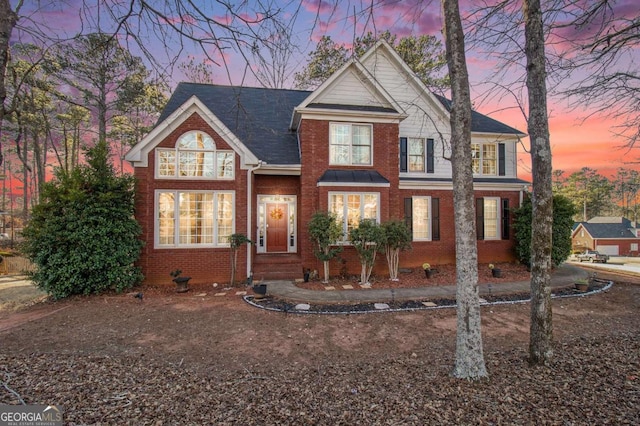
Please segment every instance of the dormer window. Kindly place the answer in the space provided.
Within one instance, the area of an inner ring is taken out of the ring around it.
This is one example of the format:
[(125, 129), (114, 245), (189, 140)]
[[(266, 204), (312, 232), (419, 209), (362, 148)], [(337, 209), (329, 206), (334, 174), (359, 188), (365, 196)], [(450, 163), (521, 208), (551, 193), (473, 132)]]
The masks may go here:
[(330, 142), (329, 161), (330, 165), (372, 165), (372, 126), (367, 124), (335, 123), (331, 123), (329, 135)]
[(160, 148), (156, 150), (157, 178), (189, 179), (234, 179), (234, 152), (229, 150), (217, 150), (215, 143), (211, 137), (205, 133), (198, 131), (190, 131), (181, 136), (178, 140), (174, 149)]

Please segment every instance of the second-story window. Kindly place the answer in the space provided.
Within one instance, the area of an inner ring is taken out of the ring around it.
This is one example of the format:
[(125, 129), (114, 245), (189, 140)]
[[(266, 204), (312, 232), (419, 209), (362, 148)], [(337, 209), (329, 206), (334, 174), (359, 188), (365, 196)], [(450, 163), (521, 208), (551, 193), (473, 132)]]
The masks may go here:
[(197, 131), (190, 131), (181, 136), (178, 140), (174, 149), (160, 148), (156, 150), (157, 176), (161, 178), (178, 178), (233, 179), (234, 175), (234, 152), (229, 150), (217, 150), (213, 139), (207, 134)]
[(420, 138), (408, 138), (408, 172), (425, 172), (425, 144), (424, 139)]
[(330, 145), (329, 154), (329, 163), (332, 165), (372, 165), (372, 129), (371, 125), (363, 125), (347, 123), (330, 123), (330, 128), (329, 141)]
[(472, 165), (474, 174), (491, 175), (497, 175), (498, 158), (497, 151), (497, 145), (493, 143), (486, 144), (472, 144)]

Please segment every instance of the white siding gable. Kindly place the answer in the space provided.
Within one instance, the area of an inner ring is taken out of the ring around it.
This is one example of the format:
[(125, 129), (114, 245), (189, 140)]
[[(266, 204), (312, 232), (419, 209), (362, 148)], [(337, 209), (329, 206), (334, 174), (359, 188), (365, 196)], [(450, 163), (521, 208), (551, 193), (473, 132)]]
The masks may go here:
[(332, 82), (331, 85), (324, 90), (314, 99), (313, 103), (368, 106), (393, 108), (392, 104), (378, 94), (374, 88), (364, 82), (366, 81), (363, 77), (359, 76), (355, 69), (351, 67), (337, 79)]

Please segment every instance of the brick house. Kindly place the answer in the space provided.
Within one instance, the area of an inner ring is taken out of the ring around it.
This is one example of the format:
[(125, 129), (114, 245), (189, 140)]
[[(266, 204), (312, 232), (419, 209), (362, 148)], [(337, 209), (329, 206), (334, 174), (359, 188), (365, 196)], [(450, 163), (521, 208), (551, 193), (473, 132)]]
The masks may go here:
[(586, 250), (596, 250), (604, 254), (612, 255), (631, 256), (638, 256), (639, 252), (640, 238), (637, 223), (623, 217), (603, 217), (599, 216), (591, 219), (586, 222), (580, 222), (575, 225), (572, 234), (572, 249), (576, 252), (583, 252)]
[[(314, 91), (305, 91), (179, 83), (153, 130), (127, 154), (137, 178), (136, 216), (142, 226), (145, 245), (139, 262), (148, 282), (168, 282), (171, 269), (180, 268), (196, 282), (229, 282), (230, 258), (227, 237), (233, 233), (245, 233), (256, 244), (240, 250), (238, 260), (239, 280), (253, 274), (255, 279), (300, 278), (304, 268), (321, 270), (322, 265), (314, 256), (306, 225), (312, 214), (319, 210), (335, 212), (344, 227), (342, 262), (332, 261), (331, 272), (359, 273), (360, 265), (345, 236), (364, 217), (382, 222), (395, 218), (406, 220), (413, 232), (412, 250), (401, 253), (401, 267), (416, 267), (425, 262), (436, 264), (455, 263), (452, 178), (450, 155), (449, 101), (430, 92), (386, 42), (379, 42), (359, 60), (351, 60)], [(513, 261), (514, 233), (510, 231), (511, 209), (520, 205), (527, 183), (517, 177), (516, 145), (524, 133), (474, 111), (472, 117), (473, 164), (480, 262)], [(382, 255), (373, 272), (386, 275), (386, 264)]]

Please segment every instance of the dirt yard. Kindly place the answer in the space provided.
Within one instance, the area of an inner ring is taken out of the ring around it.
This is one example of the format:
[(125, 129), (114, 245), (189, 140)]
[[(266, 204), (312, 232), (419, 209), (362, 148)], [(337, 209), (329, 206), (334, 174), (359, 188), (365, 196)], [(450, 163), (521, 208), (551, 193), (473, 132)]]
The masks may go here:
[(65, 424), (139, 425), (208, 424), (236, 425), (299, 424), (349, 425), (358, 424), (556, 424), (561, 425), (640, 424), (640, 279), (610, 276), (616, 283), (607, 293), (554, 301), (555, 357), (550, 368), (531, 368), (527, 363), (529, 304), (482, 307), (484, 354), (490, 378), (475, 384), (449, 377), (454, 363), (456, 318), (455, 309), (357, 315), (306, 315), (269, 312), (248, 306), (239, 296), (214, 297), (213, 292), (193, 291), (183, 294), (146, 289), (142, 301), (130, 294), (86, 297), (42, 303), (15, 311), (0, 311), (0, 404), (51, 404), (63, 407)]

